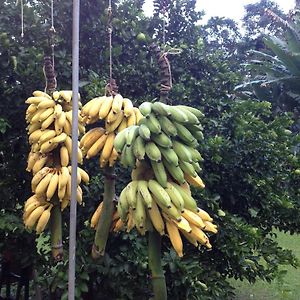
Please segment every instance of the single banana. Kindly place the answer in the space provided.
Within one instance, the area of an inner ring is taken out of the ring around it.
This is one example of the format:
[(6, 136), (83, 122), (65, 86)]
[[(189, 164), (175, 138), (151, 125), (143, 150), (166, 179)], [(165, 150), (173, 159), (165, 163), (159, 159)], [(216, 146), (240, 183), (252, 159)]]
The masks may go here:
[(127, 98), (123, 98), (124, 114), (126, 118), (127, 116), (127, 118), (133, 114), (134, 114), (134, 112), (133, 105), (131, 100)]
[(101, 215), (103, 206), (103, 200), (98, 206), (96, 210), (95, 211), (92, 216), (91, 220), (90, 224), (91, 222), (91, 228), (96, 228), (97, 225)]
[(50, 201), (54, 195), (56, 191), (58, 186), (59, 176), (57, 172), (55, 172), (55, 173), (52, 177), (47, 188), (46, 193), (47, 201)]
[(123, 103), (123, 97), (119, 94), (118, 94), (114, 96), (112, 105), (112, 109), (114, 113), (119, 113), (121, 111)]
[(45, 229), (49, 221), (51, 214), (51, 210), (53, 206), (51, 203), (48, 208), (42, 212), (41, 216), (39, 218), (37, 223), (36, 230), (37, 234), (38, 234), (42, 233)]
[(165, 225), (159, 209), (155, 201), (153, 201), (151, 209), (150, 208), (147, 212), (155, 229), (161, 234), (159, 235), (164, 235), (165, 233), (164, 228), (165, 230)]
[(166, 226), (167, 232), (169, 236), (171, 243), (178, 256), (181, 257), (183, 256), (183, 243), (178, 229), (174, 223), (167, 220), (166, 222)]

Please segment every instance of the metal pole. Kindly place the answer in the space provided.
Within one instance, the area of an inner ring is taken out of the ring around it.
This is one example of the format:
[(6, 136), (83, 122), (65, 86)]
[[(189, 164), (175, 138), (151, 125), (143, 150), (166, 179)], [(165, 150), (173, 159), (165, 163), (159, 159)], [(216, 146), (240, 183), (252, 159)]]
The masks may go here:
[(69, 250), (69, 262), (68, 285), (68, 300), (75, 300), (75, 265), (76, 243), (76, 225), (77, 203), (77, 172), (78, 160), (77, 156), (78, 148), (78, 99), (79, 67), (79, 22), (80, 0), (73, 0), (73, 19), (72, 42), (72, 100), (73, 104), (72, 119), (72, 151), (71, 164), (72, 168), (71, 181), (71, 195), (70, 218)]

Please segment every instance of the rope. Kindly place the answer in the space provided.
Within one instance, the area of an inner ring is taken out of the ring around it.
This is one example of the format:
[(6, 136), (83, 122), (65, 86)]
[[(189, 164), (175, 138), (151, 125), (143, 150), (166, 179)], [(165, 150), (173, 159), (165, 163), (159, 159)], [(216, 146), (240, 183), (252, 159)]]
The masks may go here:
[(21, 9), (21, 36), (23, 39), (24, 35), (24, 13), (23, 0), (20, 1)]
[(163, 15), (163, 45), (165, 49), (166, 41), (166, 11), (164, 6), (162, 13)]
[(108, 9), (108, 26), (109, 44), (109, 80), (110, 88), (112, 88), (112, 79), (113, 81), (112, 74), (112, 63), (113, 65), (112, 58), (112, 5), (111, 0), (109, 0)]
[(112, 67), (113, 69), (112, 50), (112, 31), (113, 33), (112, 24), (112, 1), (110, 0), (108, 2), (108, 10), (107, 8), (108, 14), (108, 23), (107, 23), (109, 42), (109, 81), (105, 88), (105, 94), (108, 95), (114, 96), (115, 95), (118, 93), (118, 87), (115, 80), (113, 78), (113, 72)]
[(54, 35), (56, 31), (54, 25), (54, 0), (51, 0), (51, 26), (49, 32), (50, 30), (50, 42), (52, 61), (53, 69), (55, 65), (54, 56), (54, 46), (55, 48), (54, 41)]

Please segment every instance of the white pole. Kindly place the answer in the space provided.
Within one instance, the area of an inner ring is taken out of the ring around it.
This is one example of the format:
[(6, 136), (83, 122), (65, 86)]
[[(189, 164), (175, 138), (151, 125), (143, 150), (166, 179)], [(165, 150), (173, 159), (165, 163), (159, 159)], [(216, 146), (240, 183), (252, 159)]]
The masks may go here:
[(77, 172), (78, 160), (77, 156), (78, 148), (78, 94), (79, 86), (78, 88), (79, 80), (79, 22), (80, 0), (73, 0), (73, 18), (72, 41), (72, 100), (73, 104), (72, 119), (72, 151), (71, 164), (72, 168), (71, 181), (71, 195), (70, 218), (69, 245), (69, 262), (68, 285), (68, 300), (75, 300), (75, 271), (76, 237), (76, 226), (77, 204)]

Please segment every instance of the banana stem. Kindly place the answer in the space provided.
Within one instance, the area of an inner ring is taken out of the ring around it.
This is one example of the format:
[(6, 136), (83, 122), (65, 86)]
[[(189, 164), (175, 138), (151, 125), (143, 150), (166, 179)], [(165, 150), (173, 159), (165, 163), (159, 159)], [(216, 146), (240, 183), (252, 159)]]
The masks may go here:
[(54, 205), (51, 211), (50, 225), (51, 237), (51, 243), (52, 255), (55, 261), (60, 261), (63, 259), (63, 255), (62, 234), (62, 216), (61, 212), (60, 207), (59, 205)]
[(104, 195), (102, 211), (101, 215), (98, 222), (96, 231), (95, 238), (92, 250), (92, 258), (96, 259), (104, 255), (107, 241), (112, 220), (113, 206), (113, 201), (115, 194), (115, 176), (113, 167), (106, 167), (104, 171), (104, 177), (105, 175), (104, 184)]
[(152, 277), (153, 295), (154, 294), (153, 300), (167, 300), (167, 294), (166, 283), (164, 274), (161, 261), (161, 237), (159, 233), (155, 230), (149, 231), (148, 240), (149, 267), (151, 271)]

